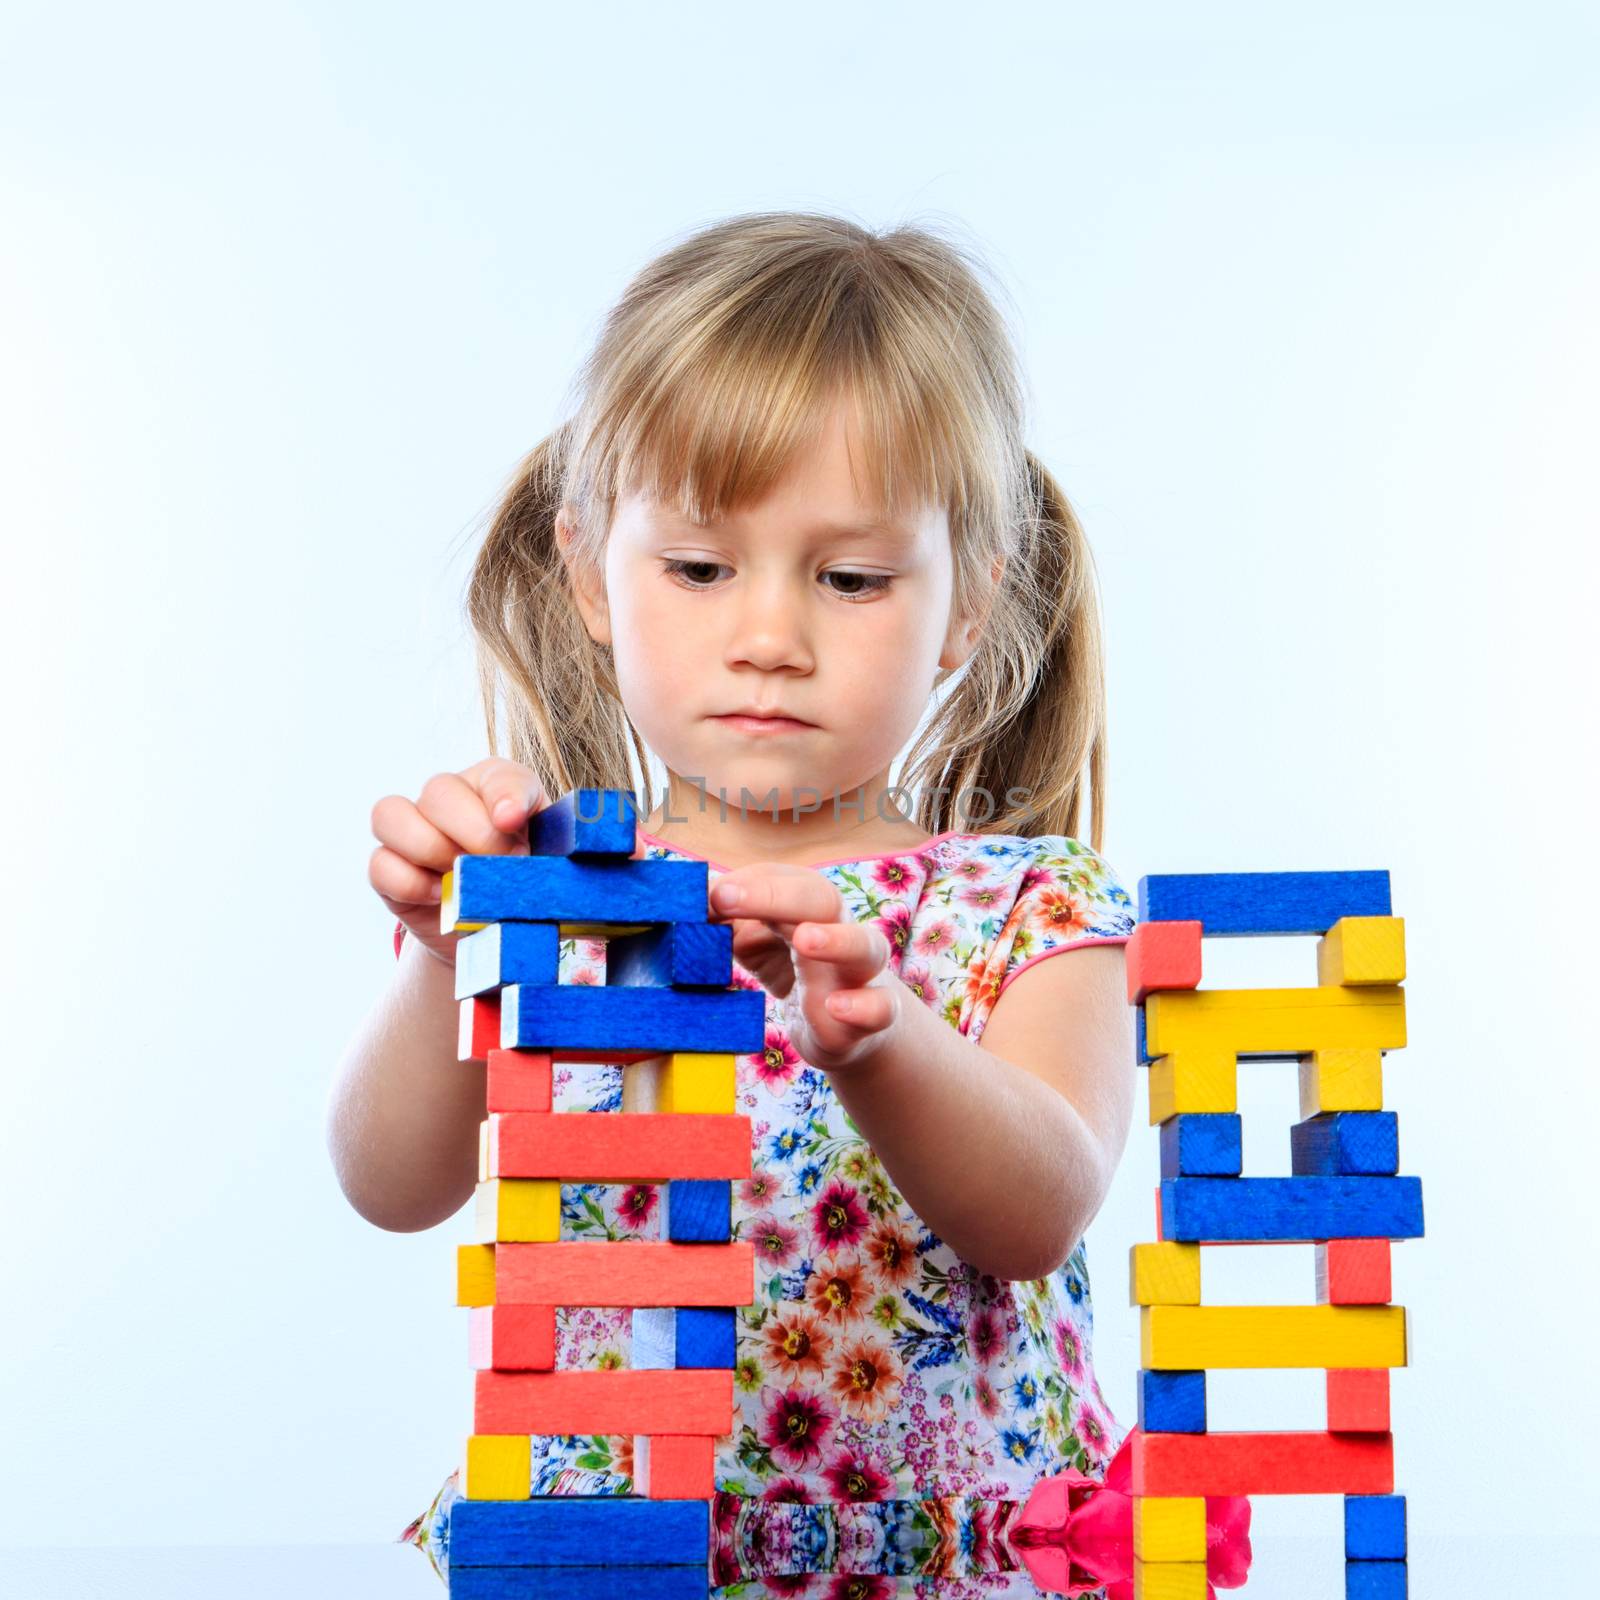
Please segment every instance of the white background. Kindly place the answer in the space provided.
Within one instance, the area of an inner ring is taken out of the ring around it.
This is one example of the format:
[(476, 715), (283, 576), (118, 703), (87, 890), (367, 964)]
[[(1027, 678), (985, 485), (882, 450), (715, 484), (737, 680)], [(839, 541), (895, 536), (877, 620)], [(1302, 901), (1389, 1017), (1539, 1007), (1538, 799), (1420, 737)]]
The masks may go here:
[[(484, 753), (459, 597), (481, 518), (519, 454), (545, 433), (602, 313), (637, 266), (686, 229), (732, 212), (779, 206), (843, 210), (874, 226), (927, 216), (966, 227), (1014, 297), (1036, 404), (1030, 439), (1087, 521), (1106, 597), (1113, 720), (1109, 857), (1130, 882), (1145, 871), (1388, 866), (1410, 937), (1411, 1047), (1390, 1061), (1405, 1169), (1423, 1176), (1429, 1237), (1397, 1250), (1397, 1297), (1414, 1308), (1415, 1365), (1394, 1381), (1400, 1477), (1422, 1534), (1580, 1532), (1594, 1521), (1594, 1159), (1592, 673), (1600, 124), (1595, 16), (1585, 5), (1139, 6), (1031, 5), (176, 6), (19, 8), (0, 58), (4, 503), (5, 980), (0, 1538), (9, 1543), (358, 1543), (392, 1538), (453, 1466), (469, 1414), (464, 1322), (451, 1293), (456, 1223), (416, 1237), (380, 1233), (344, 1204), (323, 1149), (324, 1098), (341, 1048), (390, 975), (390, 924), (364, 882), (371, 802)], [(1091, 1243), (1107, 1398), (1131, 1421), (1136, 1344), (1123, 1286), (1126, 1245), (1149, 1235), (1156, 1135), (1141, 1124)], [(1214, 1384), (1218, 1425), (1315, 1425), (1318, 1390), (1291, 1378)], [(1291, 1075), (1246, 1071), (1254, 1169), (1285, 1169)], [(1212, 981), (1311, 981), (1309, 948), (1208, 947)], [(1218, 1292), (1310, 1294), (1308, 1256), (1218, 1268)], [(1328, 1502), (1258, 1507), (1264, 1528), (1323, 1529)]]

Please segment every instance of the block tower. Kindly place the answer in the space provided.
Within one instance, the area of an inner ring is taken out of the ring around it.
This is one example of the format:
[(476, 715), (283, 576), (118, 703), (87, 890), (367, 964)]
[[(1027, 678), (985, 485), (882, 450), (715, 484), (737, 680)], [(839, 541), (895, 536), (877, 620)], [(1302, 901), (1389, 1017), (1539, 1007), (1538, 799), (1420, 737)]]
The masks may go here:
[[(458, 1248), (458, 1303), (469, 1308), (475, 1415), (449, 1531), (449, 1585), (456, 1600), (565, 1595), (684, 1600), (706, 1596), (715, 1441), (733, 1430), (734, 1310), (754, 1300), (753, 1247), (731, 1240), (731, 1181), (752, 1171), (750, 1119), (735, 1114), (735, 1055), (764, 1047), (764, 994), (732, 987), (732, 928), (708, 922), (709, 868), (705, 862), (634, 859), (637, 820), (630, 792), (579, 788), (530, 818), (528, 856), (460, 856), (445, 880), (440, 926), (464, 934), (455, 947), (461, 1058), (486, 1061), (487, 1119), (482, 1126), (473, 1241)], [(633, 1434), (635, 1493), (625, 1496), (531, 1495), (532, 1435)], [(659, 1241), (560, 1241), (562, 1182), (663, 1182), (662, 1237)], [(556, 1313), (562, 1307), (632, 1307), (632, 1365), (623, 1371), (555, 1369)], [(624, 1110), (605, 1114), (555, 1113), (551, 1098), (553, 1059), (624, 1064)], [(559, 984), (558, 955), (563, 936), (606, 939), (605, 984)]]
[[(1156, 1242), (1132, 1247), (1130, 1290), (1142, 1320), (1137, 1427), (1132, 1449), (1136, 1594), (1151, 1600), (1206, 1600), (1206, 1495), (1341, 1494), (1344, 1498), (1346, 1595), (1356, 1600), (1401, 1600), (1407, 1591), (1404, 1497), (1395, 1495), (1388, 1372), (1406, 1362), (1406, 1313), (1391, 1303), (1390, 1242), (1423, 1234), (1420, 1181), (1399, 1173), (1397, 1116), (1382, 1108), (1383, 1053), (1405, 1045), (1404, 921), (1392, 915), (1387, 872), (1312, 872), (1152, 876), (1139, 883), (1139, 924), (1127, 947), (1129, 1000), (1138, 1007), (1138, 1058), (1149, 1067), (1149, 1118), (1161, 1130)], [(1221, 1433), (1208, 1430), (1205, 1381), (1208, 1368), (1326, 1368), (1327, 1428), (1321, 1432)], [(1207, 1307), (1202, 1300), (1201, 1252), (1206, 1245), (1301, 1241), (1315, 1246), (1316, 1305)], [(1291, 1128), (1291, 1177), (1243, 1177), (1236, 1063), (1242, 1057), (1299, 1062), (1301, 1120)], [(1318, 934), (1316, 986), (1228, 991), (1201, 989), (1202, 938)]]

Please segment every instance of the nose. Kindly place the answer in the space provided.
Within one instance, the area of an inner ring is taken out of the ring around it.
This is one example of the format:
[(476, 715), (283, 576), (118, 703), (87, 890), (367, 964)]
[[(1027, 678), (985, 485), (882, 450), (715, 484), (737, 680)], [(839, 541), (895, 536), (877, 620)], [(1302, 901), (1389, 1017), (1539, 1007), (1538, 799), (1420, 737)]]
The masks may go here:
[(807, 628), (805, 600), (781, 574), (772, 574), (742, 583), (734, 609), (732, 628), (725, 650), (725, 663), (731, 667), (746, 665), (765, 671), (788, 670), (806, 672), (813, 670), (815, 663)]

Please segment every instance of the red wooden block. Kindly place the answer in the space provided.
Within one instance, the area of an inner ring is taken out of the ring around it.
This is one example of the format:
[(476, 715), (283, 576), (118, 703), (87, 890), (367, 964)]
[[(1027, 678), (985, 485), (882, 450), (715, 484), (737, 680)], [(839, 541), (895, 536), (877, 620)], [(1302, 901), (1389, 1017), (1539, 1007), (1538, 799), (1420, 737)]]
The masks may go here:
[(1392, 1436), (1301, 1432), (1256, 1433), (1148, 1434), (1136, 1429), (1132, 1436), (1132, 1492), (1136, 1497), (1283, 1494), (1389, 1494), (1394, 1484)]
[(751, 1119), (734, 1114), (629, 1112), (596, 1114), (511, 1112), (490, 1114), (489, 1169), (491, 1177), (556, 1178), (577, 1181), (662, 1181), (670, 1179), (722, 1179), (748, 1176), (752, 1169)]
[(733, 1373), (728, 1370), (577, 1370), (537, 1373), (476, 1372), (473, 1432), (480, 1434), (731, 1434), (734, 1423)]
[[(747, 1306), (754, 1300), (754, 1245), (747, 1243), (712, 1244), (604, 1241), (496, 1244), (495, 1298), (498, 1305), (519, 1304), (590, 1307)], [(598, 1114), (594, 1120), (606, 1120), (610, 1114)]]
[(488, 1051), (486, 1062), (487, 1111), (491, 1113), (506, 1112), (550, 1113), (553, 1105), (553, 1084), (552, 1057), (548, 1052), (494, 1049)]
[(1319, 1303), (1345, 1305), (1369, 1305), (1388, 1304), (1392, 1298), (1391, 1240), (1381, 1239), (1332, 1240), (1316, 1245), (1316, 1288)]
[(1162, 1217), (1162, 1195), (1161, 1186), (1158, 1184), (1155, 1190), (1155, 1233), (1157, 1242), (1165, 1242)]
[(463, 999), (460, 1003), (458, 1034), (458, 1060), (485, 1060), (490, 1050), (498, 1048), (500, 1037), (500, 1003), (498, 993)]
[(499, 1305), (474, 1308), (469, 1312), (469, 1359), (474, 1369), (549, 1371), (554, 1369), (556, 1308), (552, 1305)]
[(716, 1439), (710, 1435), (654, 1435), (635, 1438), (633, 1478), (634, 1492), (652, 1499), (709, 1499), (715, 1491), (714, 1463)]
[(1136, 926), (1125, 947), (1127, 991), (1129, 1004), (1140, 1005), (1153, 990), (1198, 989), (1202, 974), (1202, 942), (1203, 924), (1199, 921), (1150, 921)]
[(1353, 1434), (1387, 1434), (1390, 1430), (1390, 1372), (1386, 1369), (1329, 1369), (1326, 1374), (1327, 1424), (1330, 1433)]

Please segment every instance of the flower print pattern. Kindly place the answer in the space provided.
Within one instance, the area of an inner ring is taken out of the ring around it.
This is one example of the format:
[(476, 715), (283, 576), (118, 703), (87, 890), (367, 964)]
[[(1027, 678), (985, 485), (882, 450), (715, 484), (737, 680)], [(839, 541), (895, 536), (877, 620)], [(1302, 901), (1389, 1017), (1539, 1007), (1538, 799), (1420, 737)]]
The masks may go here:
[[(781, 1003), (769, 995), (764, 1049), (737, 1059), (739, 1110), (752, 1118), (753, 1172), (734, 1186), (734, 1235), (755, 1247), (758, 1294), (737, 1320), (735, 1433), (719, 1445), (712, 1578), (744, 1596), (898, 1593), (892, 1573), (971, 1577), (996, 1561), (1005, 1519), (1040, 1477), (1069, 1468), (1101, 1475), (1123, 1438), (1093, 1375), (1090, 1283), (1081, 1243), (1058, 1271), (1036, 1281), (1003, 1282), (976, 1270), (933, 1234), (906, 1202), (819, 1072), (796, 1051)], [(885, 933), (895, 974), (926, 1005), (975, 1043), (1009, 981), (1035, 961), (1098, 942), (1125, 942), (1135, 922), (1129, 896), (1101, 856), (1073, 838), (949, 833), (914, 851), (818, 868), (839, 890), (852, 917)], [(632, 1439), (570, 1436), (534, 1440), (537, 1492), (622, 1493), (631, 1491)], [(561, 1238), (659, 1239), (661, 1198), (655, 1185), (562, 1185)], [(557, 1314), (557, 1367), (622, 1367), (631, 1357), (628, 1312), (572, 1308)], [(557, 1063), (557, 1110), (620, 1111), (621, 1067)], [(453, 1473), (430, 1508), (403, 1534), (447, 1569), (448, 1507), (460, 1490)], [(561, 981), (604, 983), (604, 941), (576, 938), (562, 942)], [(645, 835), (647, 859), (694, 859)], [(735, 983), (758, 989), (754, 976), (736, 966)]]

